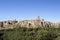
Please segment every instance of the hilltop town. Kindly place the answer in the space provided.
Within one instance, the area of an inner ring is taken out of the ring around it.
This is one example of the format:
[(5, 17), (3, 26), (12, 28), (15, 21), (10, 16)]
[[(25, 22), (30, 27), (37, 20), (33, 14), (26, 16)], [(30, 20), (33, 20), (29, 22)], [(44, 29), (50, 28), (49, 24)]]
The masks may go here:
[(4, 21), (0, 21), (0, 29), (7, 29), (11, 28), (12, 29), (18, 27), (24, 27), (29, 28), (33, 28), (42, 27), (40, 28), (47, 27), (51, 28), (49, 27), (58, 28), (60, 27), (60, 23), (58, 22), (54, 22), (56, 23), (45, 21), (43, 18), (42, 20), (39, 16), (34, 20), (25, 20), (21, 21), (13, 20)]

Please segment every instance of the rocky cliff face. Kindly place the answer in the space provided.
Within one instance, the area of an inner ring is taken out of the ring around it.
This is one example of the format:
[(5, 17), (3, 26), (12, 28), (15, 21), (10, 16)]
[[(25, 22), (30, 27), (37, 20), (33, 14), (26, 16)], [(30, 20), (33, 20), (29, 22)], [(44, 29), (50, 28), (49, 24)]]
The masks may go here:
[(23, 21), (11, 20), (0, 22), (0, 30), (2, 28), (6, 28), (6, 29), (10, 28), (23, 27), (31, 28), (44, 27), (52, 27), (59, 28), (60, 26), (60, 21), (59, 23), (55, 23), (46, 21), (43, 20), (45, 19), (40, 19), (38, 16), (37, 19), (33, 20), (25, 20)]

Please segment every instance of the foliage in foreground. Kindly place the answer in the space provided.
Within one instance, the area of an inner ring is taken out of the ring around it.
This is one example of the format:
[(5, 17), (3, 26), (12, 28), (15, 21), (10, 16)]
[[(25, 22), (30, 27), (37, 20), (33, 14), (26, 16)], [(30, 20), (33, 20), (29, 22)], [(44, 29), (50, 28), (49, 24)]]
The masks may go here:
[(0, 30), (0, 33), (3, 33), (2, 37), (1, 35), (0, 38), (3, 38), (3, 40), (60, 40), (60, 28), (16, 28), (14, 29), (2, 30)]

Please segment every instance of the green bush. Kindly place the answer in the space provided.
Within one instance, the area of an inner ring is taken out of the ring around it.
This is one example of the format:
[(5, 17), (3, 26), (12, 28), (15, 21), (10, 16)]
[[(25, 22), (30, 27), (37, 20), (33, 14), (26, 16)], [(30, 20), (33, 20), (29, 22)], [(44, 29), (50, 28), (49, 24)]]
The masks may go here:
[(60, 28), (13, 28), (15, 29), (2, 30), (0, 30), (0, 32), (4, 33), (2, 37), (3, 37), (3, 40), (59, 40), (60, 38)]

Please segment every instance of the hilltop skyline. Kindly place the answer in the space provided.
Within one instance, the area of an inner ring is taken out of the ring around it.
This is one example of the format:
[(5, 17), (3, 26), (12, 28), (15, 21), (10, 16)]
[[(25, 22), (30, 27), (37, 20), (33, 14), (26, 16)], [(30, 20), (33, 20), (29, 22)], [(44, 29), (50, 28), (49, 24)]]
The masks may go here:
[(15, 19), (20, 20), (33, 19), (34, 19), (38, 16), (40, 16), (40, 18), (42, 18), (47, 21), (60, 21), (60, 0), (0, 0), (0, 20), (14, 20)]

